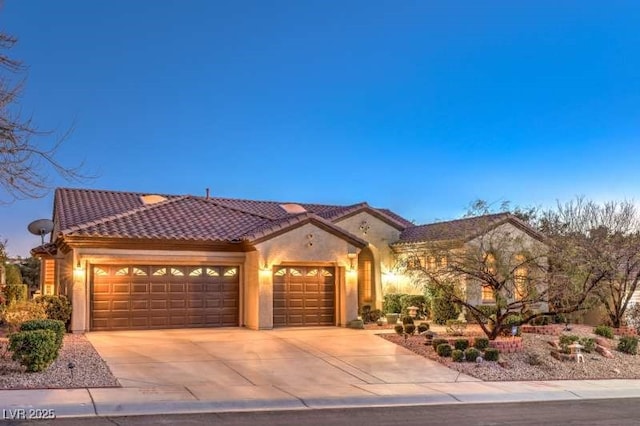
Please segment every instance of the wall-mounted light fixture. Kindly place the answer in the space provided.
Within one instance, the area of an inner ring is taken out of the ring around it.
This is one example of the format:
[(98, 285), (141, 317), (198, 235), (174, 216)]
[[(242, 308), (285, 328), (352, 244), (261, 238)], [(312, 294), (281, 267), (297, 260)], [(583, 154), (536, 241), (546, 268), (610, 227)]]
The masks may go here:
[(349, 271), (351, 272), (355, 271), (355, 260), (357, 256), (357, 254), (355, 253), (348, 253), (347, 256), (349, 260)]
[(260, 273), (264, 275), (267, 274), (269, 274), (271, 272), (271, 268), (269, 266), (267, 262), (265, 262), (260, 268)]
[(75, 267), (74, 268), (74, 276), (77, 278), (83, 278), (84, 276), (84, 269), (79, 259), (78, 259)]

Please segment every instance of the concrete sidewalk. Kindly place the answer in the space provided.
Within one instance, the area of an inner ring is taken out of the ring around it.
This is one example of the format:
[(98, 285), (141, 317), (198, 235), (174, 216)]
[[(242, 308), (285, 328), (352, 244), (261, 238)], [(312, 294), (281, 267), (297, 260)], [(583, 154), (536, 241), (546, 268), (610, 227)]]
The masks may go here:
[(21, 410), (38, 409), (53, 409), (57, 417), (121, 416), (151, 414), (185, 414), (183, 413), (339, 408), (370, 406), (423, 405), (454, 405), (468, 403), (522, 402), (640, 397), (640, 380), (589, 380), (585, 381), (488, 382), (421, 383), (401, 384), (340, 385), (336, 386), (288, 388), (270, 385), (217, 387), (207, 386), (131, 388), (108, 388), (44, 390), (1, 390), (0, 395), (2, 420), (9, 419)]

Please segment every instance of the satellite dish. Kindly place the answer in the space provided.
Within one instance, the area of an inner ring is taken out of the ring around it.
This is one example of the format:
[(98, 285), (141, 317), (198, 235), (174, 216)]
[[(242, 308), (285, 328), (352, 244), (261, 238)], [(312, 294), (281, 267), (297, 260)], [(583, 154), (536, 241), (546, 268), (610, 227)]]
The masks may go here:
[(44, 244), (44, 236), (49, 233), (52, 232), (54, 225), (53, 221), (46, 219), (40, 219), (32, 222), (28, 225), (28, 231), (33, 234), (41, 236), (42, 244)]

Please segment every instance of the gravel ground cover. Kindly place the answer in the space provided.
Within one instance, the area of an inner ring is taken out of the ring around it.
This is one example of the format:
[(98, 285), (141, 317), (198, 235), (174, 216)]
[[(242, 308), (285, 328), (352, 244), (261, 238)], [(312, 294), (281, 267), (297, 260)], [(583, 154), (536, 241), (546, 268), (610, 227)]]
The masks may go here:
[[(405, 338), (388, 332), (379, 336), (423, 356), (437, 361), (452, 369), (486, 381), (513, 381), (583, 379), (640, 379), (640, 355), (630, 355), (617, 351), (617, 339), (611, 341), (613, 358), (606, 358), (595, 352), (584, 354), (585, 362), (581, 363), (570, 361), (560, 361), (554, 358), (550, 354), (552, 348), (548, 341), (557, 340), (557, 336), (540, 335), (527, 333), (523, 333), (524, 348), (522, 352), (506, 354), (500, 353), (500, 362), (454, 362), (449, 358), (439, 357), (431, 347), (424, 344), (424, 336), (410, 336), (405, 342)], [(563, 332), (563, 334), (571, 334), (586, 337), (597, 337), (592, 332), (594, 327), (584, 326), (574, 326), (571, 331)]]
[[(116, 387), (120, 386), (116, 379), (88, 340), (83, 335), (66, 334), (58, 359), (49, 368), (42, 372), (32, 373), (27, 373), (19, 363), (11, 360), (11, 353), (7, 351), (8, 341), (7, 337), (0, 337), (0, 389), (30, 389), (104, 387)], [(69, 363), (73, 363), (74, 369), (69, 369)]]

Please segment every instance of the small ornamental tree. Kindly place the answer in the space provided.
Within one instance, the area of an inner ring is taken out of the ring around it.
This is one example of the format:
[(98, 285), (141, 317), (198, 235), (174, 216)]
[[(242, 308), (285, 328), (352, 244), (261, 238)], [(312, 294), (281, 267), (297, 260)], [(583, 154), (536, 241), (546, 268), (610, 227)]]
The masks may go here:
[[(555, 285), (548, 280), (549, 268), (548, 257), (555, 246), (534, 230), (513, 217), (509, 219), (527, 232), (514, 231), (512, 227), (507, 228), (495, 227), (469, 241), (450, 241), (445, 244), (424, 245), (412, 251), (405, 249), (401, 255), (401, 266), (417, 285), (425, 286), (431, 294), (442, 294), (465, 311), (479, 326), (490, 340), (494, 340), (503, 330), (514, 325), (513, 318), (519, 318), (519, 324), (526, 323), (540, 316), (571, 312), (581, 307), (586, 298), (582, 293), (577, 296), (565, 297), (568, 302), (561, 306), (550, 304), (552, 297), (560, 298), (564, 296), (562, 287)], [(436, 268), (421, 260), (430, 258), (447, 259)], [(478, 300), (496, 307), (490, 313), (479, 304)], [(525, 237), (526, 233), (532, 234), (532, 238)], [(553, 310), (545, 309), (552, 305)]]

